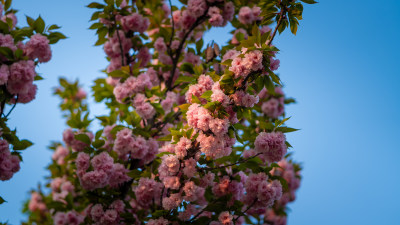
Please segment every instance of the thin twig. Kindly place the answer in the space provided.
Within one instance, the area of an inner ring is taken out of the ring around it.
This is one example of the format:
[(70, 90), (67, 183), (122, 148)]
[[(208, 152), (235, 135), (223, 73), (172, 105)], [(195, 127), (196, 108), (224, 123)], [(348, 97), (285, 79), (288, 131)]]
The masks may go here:
[(7, 114), (6, 116), (5, 114), (5, 118), (7, 118), (11, 113), (14, 109), (15, 108), (18, 101), (19, 95), (17, 95), (17, 97), (13, 106)]
[(170, 76), (167, 81), (166, 83), (167, 91), (173, 90), (172, 89), (172, 83), (175, 73), (176, 67), (177, 69), (177, 64), (179, 60), (179, 58), (182, 52), (183, 47), (186, 41), (186, 40), (192, 31), (199, 25), (203, 22), (204, 22), (207, 17), (208, 9), (207, 9), (203, 15), (199, 17), (185, 34), (181, 41), (177, 50), (174, 57), (173, 57), (171, 53), (170, 57), (172, 58), (173, 64), (173, 65)]
[(170, 8), (170, 13), (172, 24), (172, 33), (170, 39), (168, 48), (169, 50), (170, 53), (171, 51), (171, 46), (174, 35), (174, 31), (175, 33), (174, 29), (175, 25), (174, 24), (173, 12), (171, 0), (169, 0)]
[(268, 45), (271, 45), (273, 40), (274, 40), (274, 36), (275, 37), (279, 27), (281, 25), (283, 18), (286, 13), (286, 8), (285, 6), (281, 6), (283, 7), (280, 13), (280, 16), (276, 26), (270, 40), (268, 41)]
[[(244, 214), (253, 206), (255, 206), (253, 205), (257, 202), (257, 198), (254, 199), (254, 200), (247, 208), (243, 213)], [(240, 215), (234, 219), (233, 220), (234, 223), (242, 216)]]

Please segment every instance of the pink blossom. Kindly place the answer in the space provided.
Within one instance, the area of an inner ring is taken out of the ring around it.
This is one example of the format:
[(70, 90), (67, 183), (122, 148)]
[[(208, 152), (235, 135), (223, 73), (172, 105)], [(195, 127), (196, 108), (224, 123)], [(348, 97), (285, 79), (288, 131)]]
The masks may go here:
[(284, 134), (280, 132), (273, 132), (271, 133), (261, 132), (257, 137), (254, 143), (255, 147), (255, 151), (259, 153), (263, 153), (265, 157), (268, 162), (277, 162), (281, 160), (284, 156), (286, 154), (287, 148), (286, 143), (285, 145), (286, 138)]
[(233, 59), (232, 60), (240, 55), (240, 52), (235, 50), (230, 49), (232, 50), (227, 51), (224, 55), (222, 59), (222, 61), (225, 61), (229, 59)]
[(244, 35), (244, 39), (247, 39), (248, 38), (248, 34), (247, 31), (242, 28), (240, 28), (236, 30), (235, 31), (233, 34), (233, 36), (231, 42), (233, 44), (239, 44), (239, 41), (236, 36), (238, 33), (242, 33)]
[(155, 219), (150, 219), (147, 224), (148, 225), (169, 225), (170, 223), (170, 222), (162, 217), (161, 218)]
[(147, 66), (147, 65), (150, 61), (152, 57), (152, 55), (150, 53), (148, 48), (146, 47), (142, 47), (141, 49), (140, 47), (139, 53), (137, 55), (138, 61), (140, 61), (140, 67), (144, 67)]
[(235, 11), (235, 7), (233, 3), (234, 2), (226, 2), (224, 6), (223, 12), (223, 16), (224, 20), (229, 21), (231, 21), (233, 19)]
[(133, 146), (134, 139), (132, 135), (132, 131), (128, 128), (125, 128), (120, 131), (117, 132), (116, 137), (114, 144), (114, 148), (113, 150), (117, 153), (120, 158), (125, 158), (127, 154), (131, 151), (131, 147)]
[(154, 44), (154, 48), (159, 52), (165, 52), (167, 49), (167, 47), (164, 41), (164, 38), (162, 37), (158, 37), (160, 38), (157, 38)]
[(89, 190), (93, 190), (99, 188), (105, 187), (108, 183), (108, 175), (102, 170), (91, 171), (84, 174), (83, 175), (80, 180), (83, 188)]
[(145, 208), (149, 207), (152, 203), (153, 198), (155, 201), (159, 200), (161, 193), (162, 185), (154, 180), (153, 179), (145, 178), (140, 178), (138, 185), (135, 190), (136, 199), (138, 204), (141, 206)]
[(183, 62), (185, 62), (195, 65), (199, 65), (201, 63), (200, 56), (195, 55), (193, 52), (186, 52), (186, 53), (184, 57)]
[(7, 23), (7, 18), (11, 19), (12, 21), (12, 27), (14, 28), (16, 26), (17, 22), (17, 18), (14, 13), (9, 13), (5, 15), (0, 19), (4, 22)]
[(275, 60), (271, 58), (270, 61), (270, 68), (273, 72), (274, 71), (278, 69), (280, 65), (280, 61), (279, 59), (275, 59)]
[(28, 103), (35, 99), (36, 94), (37, 90), (37, 85), (31, 83), (26, 87), (27, 91), (28, 92), (24, 93), (18, 95), (18, 100), (17, 98), (13, 98), (9, 101), (12, 103), (18, 102), (19, 103), (24, 103), (22, 104)]
[(184, 175), (186, 175), (188, 177), (193, 177), (197, 171), (196, 166), (196, 161), (192, 158), (190, 158), (184, 161), (184, 166), (185, 166), (183, 170)]
[(95, 156), (91, 159), (91, 165), (93, 166), (94, 170), (101, 170), (107, 173), (110, 173), (113, 168), (113, 163), (114, 161), (112, 157), (106, 152), (103, 152)]
[[(194, 15), (191, 11), (190, 13), (189, 10), (185, 10), (185, 12), (184, 10), (182, 14), (182, 18), (181, 20), (183, 28), (188, 29), (195, 23), (196, 19), (195, 14)], [(200, 1), (204, 1), (205, 0), (201, 0)], [(194, 0), (191, 1), (196, 1)], [(199, 1), (200, 0), (197, 0), (197, 1)]]
[(162, 161), (161, 164), (159, 168), (160, 177), (163, 177), (175, 175), (177, 174), (180, 168), (180, 163), (178, 159), (175, 155), (165, 155), (161, 157)]
[(13, 51), (17, 50), (17, 47), (15, 46), (13, 37), (9, 34), (0, 34), (0, 47), (5, 47), (9, 48)]
[(150, 103), (143, 101), (143, 94), (137, 94), (134, 100), (134, 106), (136, 110), (136, 111), (142, 118), (147, 119), (151, 119), (156, 113), (155, 109), (154, 108)]
[(10, 73), (9, 72), (9, 67), (6, 65), (4, 64), (0, 66), (0, 85), (6, 84)]
[(49, 40), (44, 36), (40, 34), (36, 34), (32, 36), (31, 36), (30, 40), (26, 43), (24, 51), (29, 58), (32, 59), (38, 58), (39, 62), (48, 62), (51, 58), (52, 55), (49, 43)]
[(149, 20), (141, 15), (137, 13), (134, 13), (128, 16), (125, 16), (121, 18), (121, 22), (122, 26), (125, 31), (131, 31), (138, 32), (142, 33), (146, 31), (149, 25)]
[(170, 194), (170, 197), (164, 197), (162, 201), (162, 205), (164, 209), (169, 210), (176, 208), (182, 203), (182, 197), (180, 193), (173, 193), (175, 194)]
[(279, 100), (275, 98), (271, 98), (271, 99), (263, 103), (261, 107), (262, 111), (268, 116), (272, 118), (277, 118), (283, 114), (284, 112), (284, 104), (279, 101)]
[(129, 52), (129, 51), (132, 46), (131, 40), (127, 38), (126, 39), (125, 33), (121, 30), (116, 31), (114, 34), (104, 45), (104, 50), (107, 55), (112, 58), (121, 57), (119, 56), (124, 55)]
[(219, 27), (224, 25), (224, 19), (220, 12), (220, 9), (217, 7), (214, 6), (209, 8), (208, 14), (210, 17), (209, 22), (212, 26)]
[(241, 8), (240, 7), (239, 16), (238, 18), (241, 23), (246, 25), (247, 24), (251, 24), (255, 20), (254, 15), (252, 9), (247, 6), (245, 6)]
[(231, 225), (235, 224), (233, 222), (233, 217), (234, 216), (230, 215), (230, 213), (226, 211), (221, 213), (220, 214), (218, 218), (220, 222), (224, 225)]
[(102, 216), (103, 216), (104, 212), (103, 208), (101, 204), (97, 204), (93, 206), (90, 211), (90, 216), (91, 216), (93, 220), (98, 221), (99, 221)]
[(209, 125), (210, 129), (215, 135), (220, 136), (227, 133), (228, 131), (229, 123), (230, 122), (226, 119), (213, 118), (215, 119), (211, 120)]
[(53, 155), (52, 154), (52, 159), (56, 161), (58, 163), (56, 164), (62, 165), (66, 162), (64, 162), (65, 157), (69, 154), (69, 150), (61, 145), (58, 145), (56, 149)]
[(207, 5), (205, 0), (189, 0), (187, 4), (188, 10), (190, 14), (197, 18), (203, 15), (207, 9)]
[(20, 61), (13, 63), (10, 67), (10, 74), (8, 78), (7, 88), (10, 93), (13, 94), (23, 94), (27, 93), (32, 86), (31, 85), (36, 75), (35, 70), (35, 65), (33, 61), (29, 60), (27, 61)]
[(170, 176), (163, 178), (163, 183), (166, 189), (167, 188), (177, 190), (180, 188), (180, 182), (179, 177), (175, 176)]
[(175, 150), (175, 154), (176, 154), (178, 158), (182, 159), (187, 155), (187, 151), (191, 146), (192, 142), (188, 138), (182, 137), (181, 137), (179, 142), (176, 145)]

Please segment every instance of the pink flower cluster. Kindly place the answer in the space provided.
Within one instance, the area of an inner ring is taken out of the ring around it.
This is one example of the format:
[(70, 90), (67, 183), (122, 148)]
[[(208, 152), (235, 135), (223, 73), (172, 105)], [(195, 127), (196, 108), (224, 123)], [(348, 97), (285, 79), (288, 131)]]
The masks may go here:
[(79, 225), (83, 223), (84, 221), (85, 216), (80, 214), (73, 210), (72, 211), (64, 212), (57, 212), (53, 217), (54, 225)]
[(246, 180), (245, 186), (246, 190), (246, 194), (244, 199), (245, 203), (249, 205), (253, 203), (254, 204), (253, 208), (256, 209), (260, 208), (271, 207), (275, 201), (280, 199), (282, 196), (282, 187), (279, 181), (275, 180), (271, 182), (268, 182), (268, 176), (264, 173), (259, 173), (257, 174), (250, 174)]
[(290, 162), (285, 159), (277, 163), (281, 167), (279, 168), (274, 168), (270, 173), (275, 176), (280, 176), (284, 178), (285, 179), (287, 183), (289, 188), (289, 192), (285, 192), (279, 202), (280, 206), (285, 206), (286, 204), (295, 200), (296, 196), (296, 191), (300, 186), (300, 173), (298, 170), (296, 173), (293, 163)]
[[(198, 79), (198, 83), (193, 85), (189, 86), (189, 88), (185, 95), (186, 99), (186, 100), (188, 103), (192, 103), (192, 97), (193, 95), (199, 98), (204, 92), (212, 89), (214, 83), (211, 77), (207, 75), (200, 75)], [(203, 98), (202, 103), (206, 103), (206, 100), (204, 99)]]
[(171, 91), (169, 91), (168, 93), (167, 91), (166, 97), (165, 99), (161, 101), (161, 105), (165, 113), (167, 114), (172, 111), (171, 110), (173, 106), (174, 103), (177, 103), (178, 99), (178, 95), (175, 93)]
[(96, 204), (92, 206), (87, 209), (88, 215), (93, 221), (95, 225), (121, 224), (120, 219), (121, 219), (120, 214), (125, 212), (125, 205), (123, 201), (121, 200), (114, 200), (108, 208), (104, 208), (101, 204)]
[[(83, 142), (76, 139), (75, 140), (75, 135), (83, 133), (83, 132), (80, 131), (74, 132), (71, 128), (67, 129), (63, 132), (63, 140), (66, 144), (66, 146), (71, 148), (74, 151), (82, 152), (85, 148), (89, 146), (89, 144)], [(91, 132), (86, 132), (85, 134), (90, 138), (88, 139), (93, 140), (94, 136)]]
[(58, 165), (63, 165), (65, 162), (65, 157), (69, 154), (69, 150), (63, 146), (62, 145), (58, 145), (56, 149), (53, 155), (52, 154), (52, 159), (57, 162)]
[(122, 129), (124, 130), (117, 132), (113, 150), (118, 154), (119, 158), (126, 160), (130, 157), (135, 159), (139, 159), (143, 161), (143, 163), (147, 163), (153, 160), (158, 152), (158, 142), (153, 139), (147, 140), (142, 137), (134, 137), (131, 130), (127, 128)]
[[(125, 33), (121, 30), (119, 30), (115, 32), (113, 36), (109, 38), (107, 42), (104, 45), (104, 50), (107, 55), (111, 58), (111, 63), (107, 69), (107, 72), (111, 72), (117, 69), (120, 69), (122, 65), (122, 57), (129, 53), (130, 48), (131, 49), (132, 45), (131, 40), (125, 36)], [(126, 59), (125, 56), (124, 59)]]
[(148, 208), (152, 203), (154, 200), (156, 203), (160, 203), (159, 201), (161, 194), (162, 188), (162, 184), (158, 182), (153, 179), (147, 178), (140, 178), (139, 182), (135, 190), (134, 190), (136, 198), (136, 201), (138, 205), (144, 208)]
[(186, 52), (184, 58), (182, 62), (190, 63), (191, 64), (195, 66), (195, 65), (199, 65), (202, 62), (200, 56), (198, 56), (192, 52)]
[[(38, 58), (38, 62), (48, 62), (51, 58), (51, 51), (48, 38), (40, 34), (33, 35), (25, 44), (21, 42), (14, 44), (14, 38), (9, 34), (0, 34), (0, 47), (6, 47), (15, 52), (18, 49), (23, 50), (23, 54), (29, 58), (29, 60), (23, 60), (14, 62), (10, 65), (4, 64), (0, 66), (0, 85), (6, 85), (8, 93), (19, 97), (12, 97), (9, 103), (13, 104), (17, 102), (20, 103), (27, 103), (31, 101), (35, 98), (37, 87), (33, 82), (36, 75), (35, 68), (35, 64), (34, 60)], [(4, 56), (0, 56), (0, 61), (8, 61)]]
[(18, 172), (20, 168), (20, 164), (19, 166), (20, 161), (19, 157), (16, 155), (12, 155), (9, 149), (9, 143), (5, 140), (0, 140), (0, 180), (4, 181), (7, 180), (11, 179), (14, 173)]
[[(89, 155), (85, 153), (80, 152), (75, 162), (77, 169), (77, 174), (81, 184), (84, 189), (91, 190), (108, 186), (113, 187), (117, 187), (121, 184), (131, 179), (126, 173), (129, 171), (122, 164), (118, 163), (114, 163), (114, 159), (106, 152), (103, 152), (95, 156), (91, 160)], [(88, 172), (88, 170), (91, 164), (93, 170)]]
[(260, 93), (258, 96), (261, 98), (264, 98), (269, 99), (262, 102), (261, 108), (262, 112), (266, 114), (268, 117), (276, 119), (284, 113), (284, 94), (281, 88), (276, 86), (275, 91), (276, 95), (275, 96), (269, 95), (266, 89), (264, 88)]
[(238, 19), (242, 24), (251, 24), (255, 21), (263, 19), (260, 16), (261, 12), (261, 8), (256, 6), (252, 7), (254, 8), (247, 7), (249, 6), (245, 6), (240, 9)]
[(255, 142), (254, 143), (255, 147), (255, 151), (258, 153), (262, 153), (267, 161), (271, 163), (280, 161), (283, 158), (287, 151), (286, 140), (286, 138), (284, 134), (280, 132), (270, 132), (272, 133), (261, 132), (256, 138)]
[(248, 34), (246, 30), (242, 28), (238, 28), (240, 29), (235, 30), (234, 34), (233, 32), (233, 36), (231, 42), (231, 43), (235, 45), (240, 43), (236, 36), (238, 33), (242, 33), (244, 36), (245, 41), (248, 37)]
[(65, 203), (66, 203), (65, 199), (69, 193), (70, 194), (75, 195), (75, 191), (74, 193), (75, 188), (70, 181), (67, 180), (66, 177), (61, 177), (63, 178), (58, 177), (56, 178), (54, 178), (51, 183), (52, 195), (54, 201), (59, 201)]
[(32, 192), (31, 194), (31, 198), (28, 205), (29, 210), (33, 212), (37, 211), (42, 212), (46, 211), (47, 209), (46, 205), (43, 200), (42, 196), (38, 193), (36, 192)]
[(25, 54), (31, 59), (33, 60), (37, 58), (39, 62), (47, 62), (51, 59), (52, 53), (50, 48), (49, 41), (46, 37), (40, 34), (36, 34), (32, 36), (31, 36), (30, 40), (26, 43), (24, 50)]
[(214, 6), (209, 8), (208, 15), (210, 17), (209, 22), (212, 26), (219, 27), (224, 26), (224, 19), (222, 15), (221, 16), (221, 11), (218, 7)]
[(143, 92), (146, 89), (151, 89), (153, 85), (150, 79), (150, 77), (148, 73), (142, 73), (137, 76), (138, 77), (131, 76), (122, 83), (118, 82), (113, 91), (115, 97), (118, 102), (123, 103), (125, 99), (132, 96), (137, 93)]
[(187, 4), (187, 11), (188, 11), (190, 15), (192, 15), (196, 18), (200, 17), (200, 16), (204, 15), (207, 9), (207, 5), (206, 0), (189, 0)]
[(147, 29), (149, 26), (149, 19), (144, 17), (141, 15), (137, 13), (132, 13), (131, 15), (125, 16), (121, 18), (121, 24), (123, 28), (126, 32), (130, 31), (144, 33)]
[(257, 50), (256, 50), (248, 52), (246, 50), (244, 54), (244, 58), (243, 58), (239, 55), (234, 58), (230, 67), (229, 66), (229, 70), (233, 72), (235, 76), (235, 78), (243, 77), (243, 78), (247, 76), (250, 72), (254, 71), (258, 71), (263, 69), (263, 65), (262, 63), (263, 59), (263, 55), (261, 51)]
[(259, 97), (257, 96), (252, 95), (241, 90), (240, 90), (238, 91), (237, 91), (232, 95), (231, 96), (235, 104), (239, 106), (248, 107), (252, 107), (259, 102)]
[(220, 84), (221, 83), (217, 82), (212, 86), (212, 92), (213, 92), (211, 96), (211, 100), (214, 102), (218, 102), (222, 104), (222, 106), (227, 107), (230, 102), (230, 100), (228, 96), (224, 93), (220, 86)]
[(170, 223), (170, 222), (162, 217), (161, 218), (155, 219), (150, 219), (147, 224), (148, 225), (169, 225)]

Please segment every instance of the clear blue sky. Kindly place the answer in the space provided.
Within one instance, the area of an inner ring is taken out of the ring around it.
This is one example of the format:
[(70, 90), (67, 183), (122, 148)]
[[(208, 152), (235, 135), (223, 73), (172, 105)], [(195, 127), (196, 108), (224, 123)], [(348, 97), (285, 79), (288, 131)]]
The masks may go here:
[[(373, 225), (377, 224), (400, 225), (400, 214), (398, 210), (400, 191), (400, 152), (398, 147), (400, 120), (399, 85), (400, 37), (400, 0), (367, 0), (359, 1), (337, 0), (321, 0), (318, 5), (306, 6), (297, 37), (287, 33), (276, 38), (276, 44), (281, 50), (279, 56), (281, 63), (280, 73), (288, 96), (296, 97), (298, 104), (288, 107), (288, 114), (293, 116), (288, 125), (303, 129), (289, 136), (296, 160), (303, 162), (304, 166), (302, 185), (295, 203), (290, 204), (289, 225), (347, 225), (354, 224)], [(95, 78), (103, 74), (99, 72), (106, 64), (102, 48), (92, 47), (95, 40), (94, 32), (88, 30), (91, 11), (83, 7), (90, 1), (74, 0), (67, 1), (53, 0), (15, 0), (13, 7), (20, 10), (18, 17), (21, 21), (24, 14), (36, 17), (40, 14), (46, 22), (58, 24), (69, 38), (53, 47), (53, 58), (50, 63), (41, 65), (39, 71), (46, 79), (39, 83), (39, 93), (35, 101), (27, 105), (18, 105), (12, 115), (10, 125), (17, 127), (20, 136), (31, 140), (36, 144), (25, 152), (21, 170), (11, 181), (0, 183), (0, 192), (9, 202), (0, 206), (0, 222), (9, 219), (10, 224), (18, 224), (23, 217), (20, 212), (22, 202), (29, 196), (27, 192), (48, 174), (44, 168), (50, 161), (51, 154), (46, 148), (52, 140), (61, 140), (65, 124), (58, 109), (58, 98), (51, 96), (52, 88), (57, 85), (57, 78), (61, 75), (71, 79), (79, 78), (87, 90)], [(217, 38), (217, 43), (223, 43), (229, 36), (221, 34), (226, 30), (209, 32), (206, 39)], [(92, 106), (92, 115), (103, 111), (101, 106)]]

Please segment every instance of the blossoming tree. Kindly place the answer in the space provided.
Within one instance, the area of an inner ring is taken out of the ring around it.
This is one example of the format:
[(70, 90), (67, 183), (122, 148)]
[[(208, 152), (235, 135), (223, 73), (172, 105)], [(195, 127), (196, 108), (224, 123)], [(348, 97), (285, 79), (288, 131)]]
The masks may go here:
[[(27, 139), (22, 140), (17, 136), (16, 131), (8, 127), (7, 122), (9, 116), (17, 104), (25, 104), (30, 102), (35, 98), (37, 87), (34, 81), (44, 79), (35, 72), (35, 67), (40, 63), (48, 62), (51, 58), (51, 53), (50, 44), (54, 44), (66, 37), (59, 32), (54, 31), (60, 27), (55, 25), (47, 26), (40, 16), (35, 20), (27, 16), (28, 27), (18, 27), (15, 14), (17, 11), (10, 8), (12, 0), (0, 1), (0, 107), (0, 182), (8, 180), (12, 178), (14, 173), (18, 172), (20, 168), (20, 162), (22, 159), (20, 152), (33, 144)], [(4, 203), (4, 199), (0, 197), (0, 204)]]
[[(96, 10), (91, 17), (94, 22), (90, 28), (97, 31), (98, 39), (95, 45), (102, 46), (110, 62), (105, 71), (107, 78), (97, 78), (92, 89), (94, 98), (99, 103), (105, 104), (108, 110), (106, 115), (89, 116), (86, 95), (77, 82), (60, 79), (61, 86), (54, 92), (62, 98), (61, 108), (65, 113), (69, 128), (63, 132), (63, 143), (52, 143), (53, 161), (49, 168), (51, 175), (47, 185), (52, 192), (43, 191), (41, 187), (34, 191), (24, 210), (29, 216), (27, 224), (164, 224), (286, 224), (287, 204), (295, 199), (295, 192), (300, 183), (300, 165), (291, 160), (285, 133), (297, 130), (286, 126), (285, 105), (295, 101), (282, 93), (280, 77), (273, 72), (279, 68), (278, 49), (273, 43), (274, 38), (288, 27), (295, 34), (297, 30), (298, 21), (302, 19), (303, 3), (316, 3), (312, 0), (233, 0), (180, 0), (179, 7), (159, 0), (106, 0), (102, 3), (92, 3), (87, 6)], [(213, 43), (204, 43), (203, 34), (214, 27), (223, 27), (229, 23), (235, 28), (232, 37), (224, 47)], [(92, 132), (90, 125), (96, 120), (101, 124), (101, 129)]]

